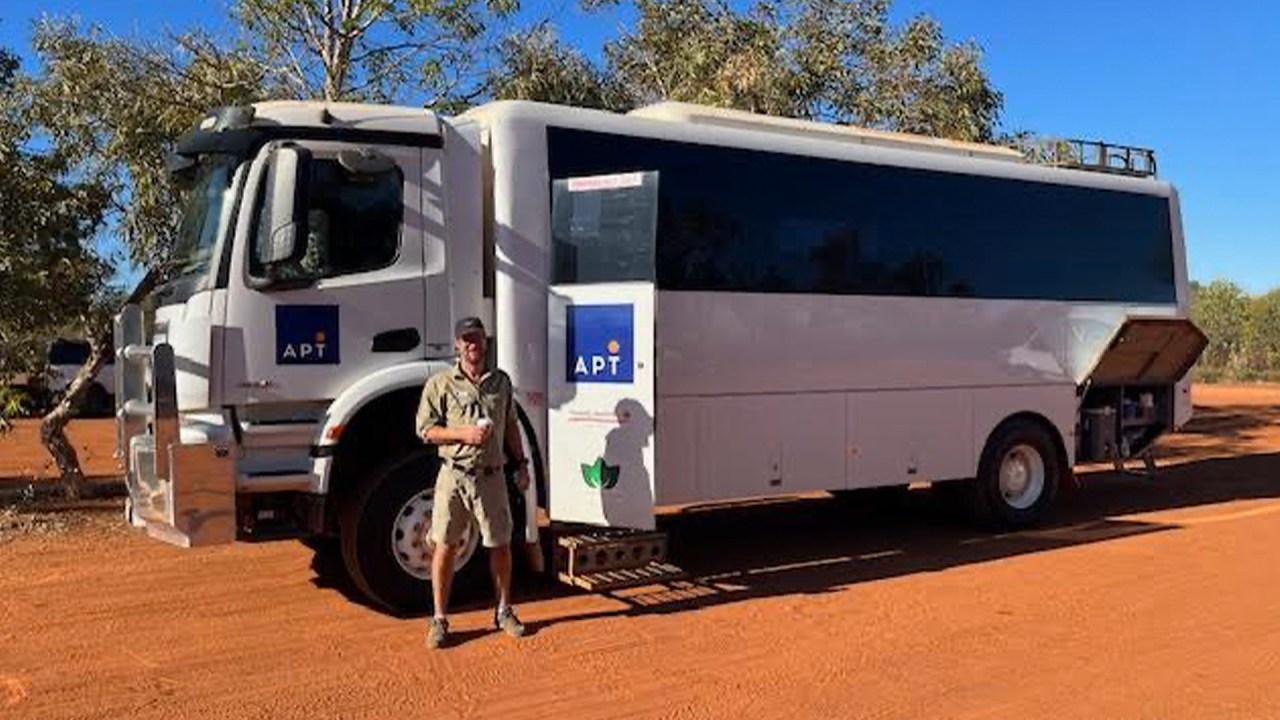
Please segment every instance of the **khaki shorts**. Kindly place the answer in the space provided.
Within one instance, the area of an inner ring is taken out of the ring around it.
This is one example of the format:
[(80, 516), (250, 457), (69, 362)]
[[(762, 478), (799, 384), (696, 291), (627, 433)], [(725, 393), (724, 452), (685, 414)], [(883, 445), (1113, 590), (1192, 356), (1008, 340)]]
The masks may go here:
[(484, 546), (489, 548), (500, 547), (510, 542), (513, 526), (505, 479), (499, 468), (479, 476), (454, 469), (446, 463), (441, 466), (435, 485), (430, 538), (436, 544), (456, 545), (460, 542), (468, 525), (474, 521), (479, 528)]

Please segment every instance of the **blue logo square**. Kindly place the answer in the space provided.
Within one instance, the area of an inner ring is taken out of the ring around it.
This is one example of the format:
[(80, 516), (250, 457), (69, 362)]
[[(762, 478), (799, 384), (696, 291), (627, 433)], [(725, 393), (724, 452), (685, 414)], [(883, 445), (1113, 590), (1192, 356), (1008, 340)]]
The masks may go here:
[(630, 383), (634, 380), (634, 308), (629, 303), (608, 305), (570, 305), (567, 309), (567, 382)]
[(340, 363), (339, 307), (335, 305), (277, 305), (275, 309), (276, 341), (276, 361), (278, 365), (323, 365)]

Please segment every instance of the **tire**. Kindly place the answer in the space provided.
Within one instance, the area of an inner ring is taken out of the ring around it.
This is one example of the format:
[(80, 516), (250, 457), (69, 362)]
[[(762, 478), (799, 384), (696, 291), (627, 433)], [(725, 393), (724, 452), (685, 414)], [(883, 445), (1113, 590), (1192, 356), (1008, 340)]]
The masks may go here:
[[(368, 476), (340, 510), (338, 519), (343, 560), (351, 579), (359, 591), (373, 603), (397, 614), (414, 615), (431, 608), (430, 549), (424, 543), (413, 546), (413, 528), (420, 523), (422, 536), (429, 530), (432, 498), (439, 461), (433, 448), (418, 448), (396, 457)], [(464, 536), (453, 584), (453, 599), (465, 598), (482, 585), (487, 574), (487, 563), (480, 552), (479, 531), (473, 525)]]
[(967, 498), (970, 511), (980, 524), (996, 529), (1019, 529), (1041, 524), (1048, 518), (1065, 472), (1064, 460), (1054, 437), (1041, 423), (1027, 419), (1013, 419), (999, 426), (988, 439), (981, 458), (977, 476), (967, 482)]

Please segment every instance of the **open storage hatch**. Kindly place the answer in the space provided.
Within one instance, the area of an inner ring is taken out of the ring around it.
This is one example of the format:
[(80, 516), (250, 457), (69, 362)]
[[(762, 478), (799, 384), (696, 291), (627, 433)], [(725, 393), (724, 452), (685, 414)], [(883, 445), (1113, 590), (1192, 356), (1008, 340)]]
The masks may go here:
[(1176, 385), (1191, 369), (1207, 345), (1207, 337), (1190, 320), (1174, 318), (1130, 318), (1119, 329), (1099, 358), (1083, 387), (1077, 461), (1123, 460), (1141, 454), (1162, 434), (1174, 427)]

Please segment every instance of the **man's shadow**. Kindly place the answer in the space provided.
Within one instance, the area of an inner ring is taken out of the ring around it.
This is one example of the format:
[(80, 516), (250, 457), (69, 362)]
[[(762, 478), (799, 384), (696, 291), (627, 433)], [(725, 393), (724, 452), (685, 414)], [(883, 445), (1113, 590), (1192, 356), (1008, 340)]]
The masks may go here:
[(644, 518), (648, 518), (651, 526), (655, 499), (651, 473), (645, 462), (645, 451), (654, 432), (654, 420), (641, 403), (635, 399), (627, 398), (616, 403), (614, 411), (618, 425), (607, 433), (603, 457), (605, 473), (600, 491), (603, 514), (611, 527), (636, 527)]

